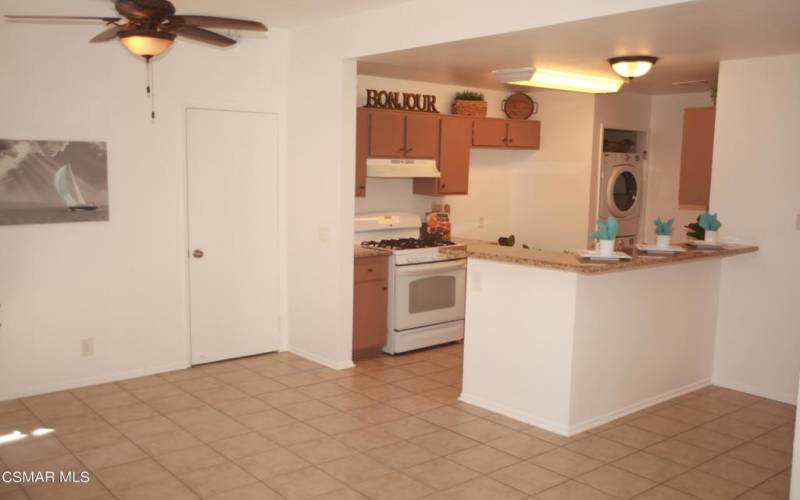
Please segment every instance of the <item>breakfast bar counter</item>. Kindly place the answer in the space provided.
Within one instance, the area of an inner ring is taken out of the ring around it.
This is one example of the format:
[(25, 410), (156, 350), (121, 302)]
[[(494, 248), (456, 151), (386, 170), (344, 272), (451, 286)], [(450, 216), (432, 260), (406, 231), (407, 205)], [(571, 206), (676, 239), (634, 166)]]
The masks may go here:
[(711, 383), (720, 281), (722, 277), (721, 257), (747, 260), (757, 246), (731, 246), (719, 251), (688, 251), (676, 256), (659, 257), (635, 254), (629, 262), (591, 263), (574, 254), (512, 248), (477, 242), (465, 242), (468, 263), (463, 386), (461, 400), (563, 435), (572, 435)]
[[(579, 257), (575, 252), (567, 251), (559, 252), (500, 246), (493, 243), (470, 240), (462, 240), (467, 245), (466, 255), (473, 258), (567, 271), (585, 274), (597, 274), (629, 270), (701, 259), (725, 257), (758, 251), (758, 246), (746, 245), (728, 244), (719, 250), (698, 250), (687, 245), (682, 245), (685, 251), (674, 255), (653, 255), (634, 250), (631, 259), (614, 262), (595, 262)], [(451, 251), (445, 248), (440, 251), (447, 253)], [(462, 250), (453, 250), (458, 253)]]

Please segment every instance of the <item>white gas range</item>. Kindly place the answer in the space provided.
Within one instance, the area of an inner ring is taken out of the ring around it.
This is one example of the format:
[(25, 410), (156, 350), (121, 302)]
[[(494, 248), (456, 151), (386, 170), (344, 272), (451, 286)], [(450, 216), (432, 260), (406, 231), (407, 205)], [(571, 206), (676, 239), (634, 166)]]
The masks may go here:
[(383, 350), (391, 355), (463, 339), (466, 286), (466, 256), (464, 247), (442, 239), (420, 238), (421, 218), (415, 214), (394, 212), (361, 214), (355, 217), (355, 235), (356, 243), (366, 247), (390, 250), (389, 268), (389, 304), (387, 328), (387, 341)]

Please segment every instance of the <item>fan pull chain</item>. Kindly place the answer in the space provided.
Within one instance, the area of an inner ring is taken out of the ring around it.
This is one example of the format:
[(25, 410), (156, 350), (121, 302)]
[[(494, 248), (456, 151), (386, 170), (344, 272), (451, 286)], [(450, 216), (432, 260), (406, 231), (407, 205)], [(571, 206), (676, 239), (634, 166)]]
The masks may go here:
[(150, 100), (151, 104), (151, 119), (154, 123), (156, 118), (155, 109), (154, 74), (154, 69), (152, 63), (152, 56), (144, 56), (146, 61), (147, 71), (147, 76), (146, 92), (147, 96)]

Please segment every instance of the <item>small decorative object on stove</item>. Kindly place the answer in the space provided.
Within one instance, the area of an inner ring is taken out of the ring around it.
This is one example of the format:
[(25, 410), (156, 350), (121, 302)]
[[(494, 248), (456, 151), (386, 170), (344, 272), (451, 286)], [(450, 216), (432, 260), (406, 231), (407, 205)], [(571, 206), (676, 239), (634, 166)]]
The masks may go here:
[(515, 236), (513, 234), (507, 237), (499, 237), (498, 240), (498, 245), (501, 246), (505, 246), (512, 247), (515, 245), (516, 239), (515, 241)]
[(485, 117), (487, 110), (487, 104), (482, 93), (475, 91), (461, 91), (456, 94), (452, 106), (452, 114), (476, 117)]
[(656, 247), (660, 249), (668, 249), (670, 246), (671, 235), (673, 229), (674, 217), (665, 222), (658, 217), (654, 222), (656, 229)]
[(612, 216), (609, 216), (604, 223), (601, 219), (596, 219), (596, 223), (598, 230), (592, 234), (592, 237), (599, 240), (597, 246), (598, 253), (602, 256), (609, 256), (613, 254), (616, 237), (618, 230), (618, 222), (616, 218)]

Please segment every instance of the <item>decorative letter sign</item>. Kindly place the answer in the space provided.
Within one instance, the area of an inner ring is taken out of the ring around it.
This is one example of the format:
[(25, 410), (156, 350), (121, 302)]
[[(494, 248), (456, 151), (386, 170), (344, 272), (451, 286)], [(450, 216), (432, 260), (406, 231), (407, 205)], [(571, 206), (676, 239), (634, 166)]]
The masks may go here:
[(379, 91), (371, 89), (367, 89), (367, 101), (365, 107), (371, 108), (414, 111), (434, 113), (439, 113), (435, 106), (436, 102), (436, 96), (411, 93), (390, 92), (383, 90)]

